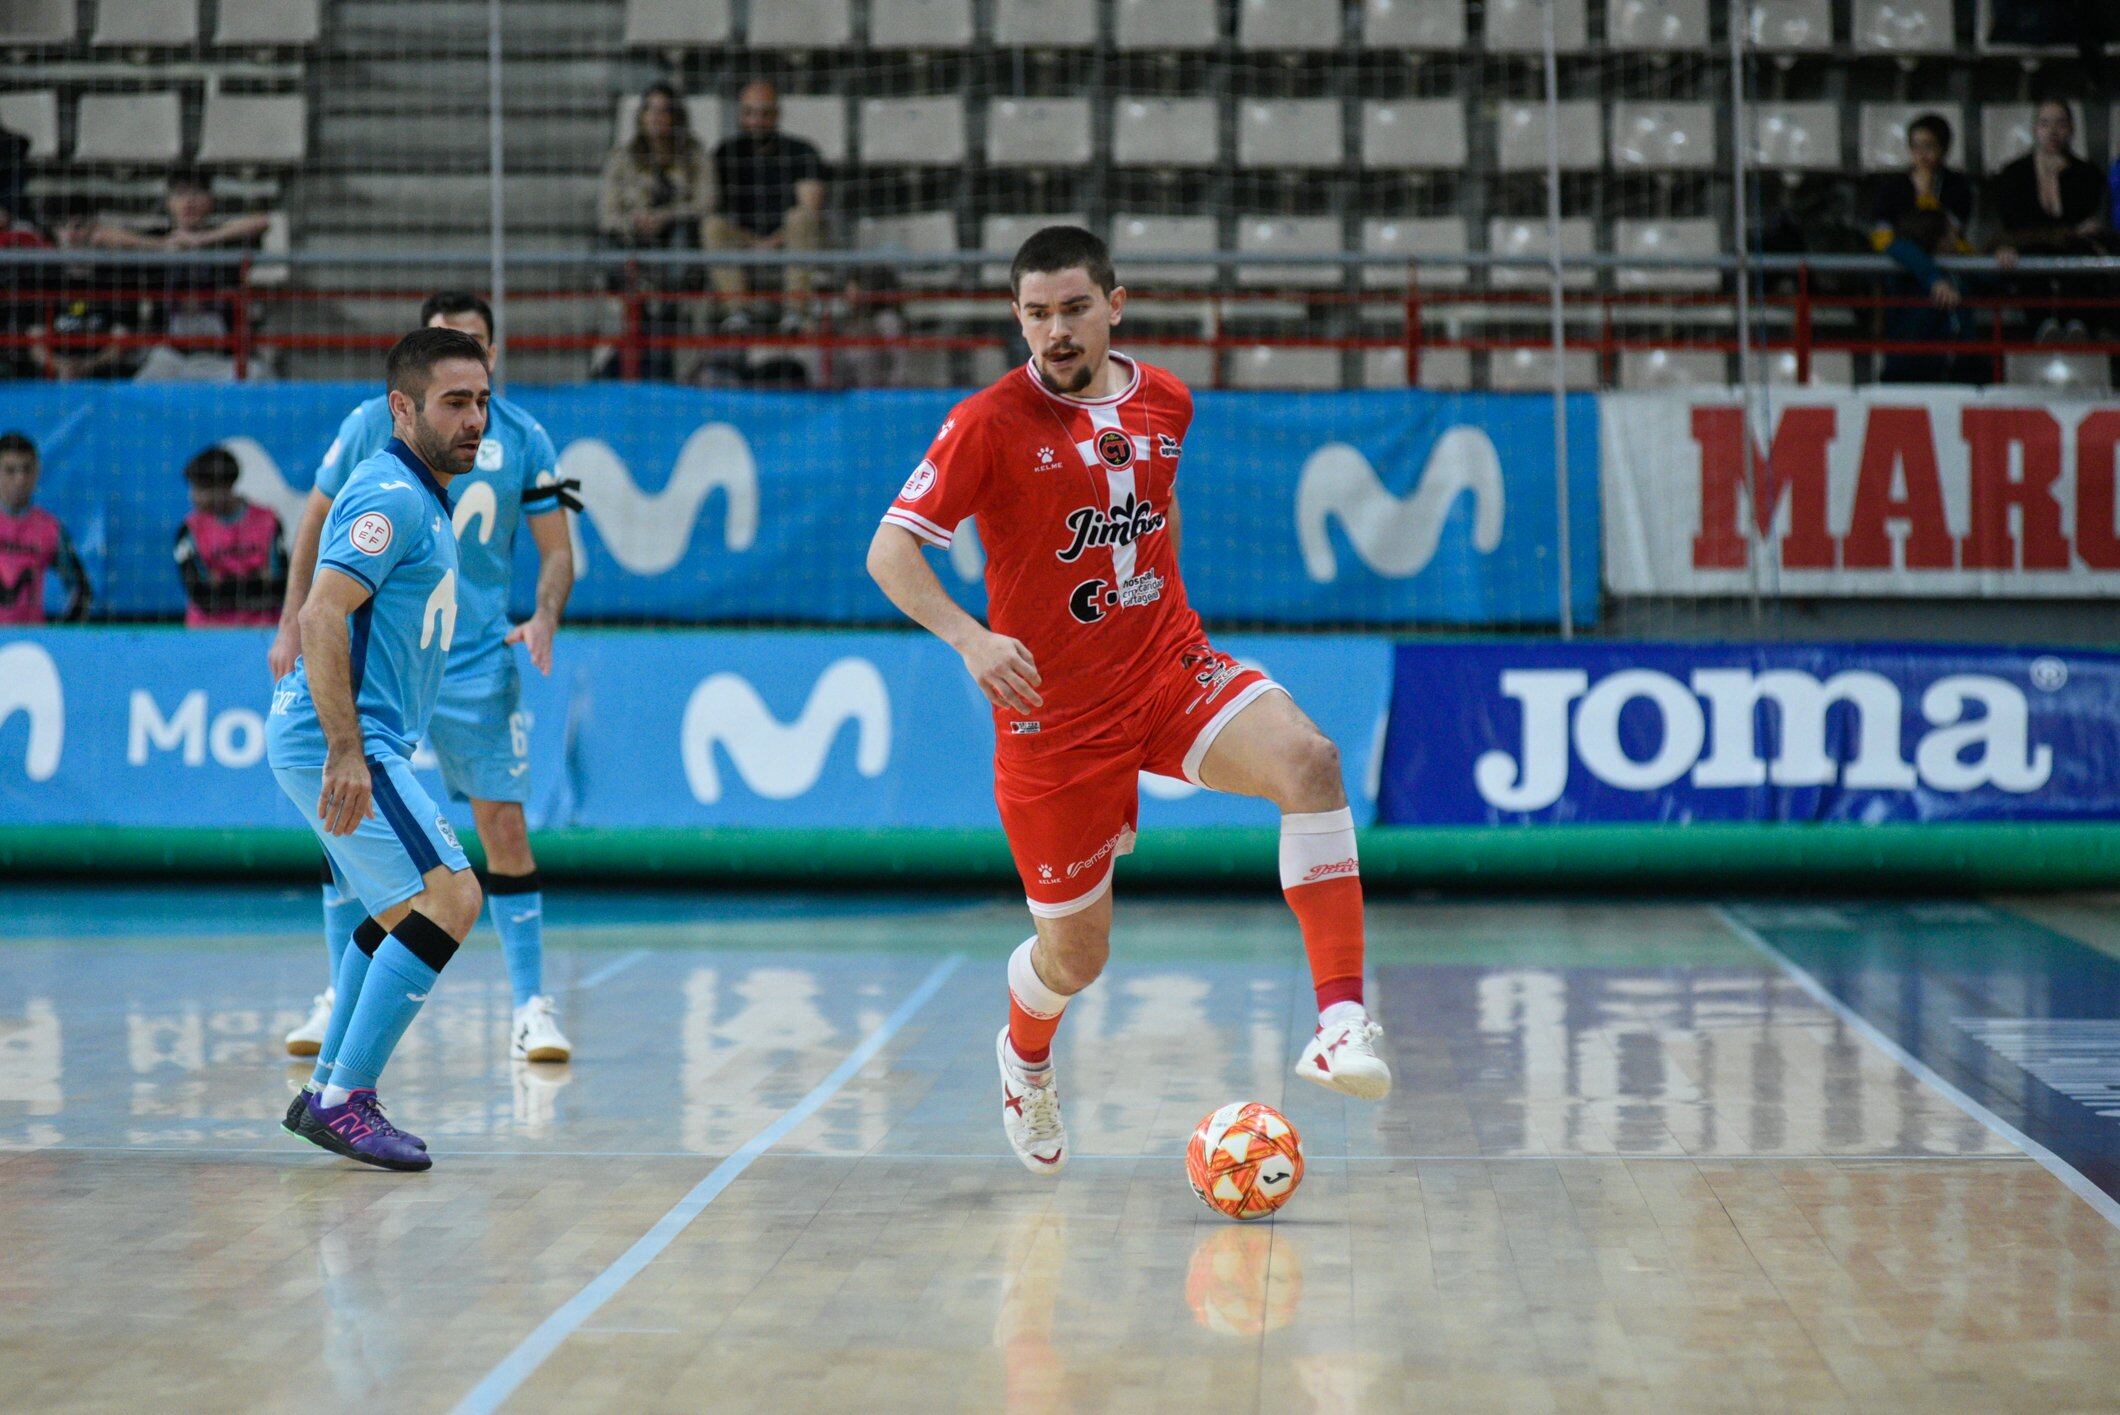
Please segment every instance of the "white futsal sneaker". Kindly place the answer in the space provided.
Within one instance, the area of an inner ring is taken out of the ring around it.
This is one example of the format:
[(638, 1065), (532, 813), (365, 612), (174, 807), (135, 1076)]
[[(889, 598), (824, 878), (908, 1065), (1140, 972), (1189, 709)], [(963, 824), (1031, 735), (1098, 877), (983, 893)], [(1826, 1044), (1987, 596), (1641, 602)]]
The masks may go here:
[(1007, 1026), (1003, 1027), (997, 1040), (997, 1056), (1003, 1088), (1002, 1116), (1005, 1133), (1020, 1162), (1035, 1174), (1052, 1175), (1065, 1168), (1067, 1157), (1067, 1136), (1061, 1117), (1056, 1075), (1050, 1064), (1038, 1073), (1027, 1072), (1012, 1059)]
[(314, 998), (311, 1012), (305, 1021), (285, 1035), (285, 1049), (290, 1056), (311, 1057), (319, 1054), (326, 1034), (335, 1000), (335, 988), (328, 988)]
[(549, 995), (537, 995), (513, 1012), (512, 1055), (514, 1059), (536, 1062), (568, 1062), (571, 1057), (571, 1045), (557, 1026), (555, 1003)]
[(1372, 1043), (1382, 1036), (1382, 1029), (1360, 1012), (1330, 1025), (1321, 1025), (1304, 1050), (1296, 1066), (1297, 1075), (1348, 1096), (1366, 1100), (1380, 1100), (1390, 1093), (1392, 1078), (1388, 1065), (1376, 1052)]

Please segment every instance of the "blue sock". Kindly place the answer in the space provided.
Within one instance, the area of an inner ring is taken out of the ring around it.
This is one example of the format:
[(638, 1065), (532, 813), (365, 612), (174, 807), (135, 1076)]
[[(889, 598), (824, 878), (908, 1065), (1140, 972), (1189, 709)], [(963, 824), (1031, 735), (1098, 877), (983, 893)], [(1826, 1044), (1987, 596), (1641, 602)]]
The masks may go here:
[(534, 870), (524, 875), (489, 875), (487, 883), (490, 916), (501, 940), (515, 1007), (520, 1008), (542, 991), (542, 898), (540, 875)]
[(322, 888), (324, 933), (331, 960), (331, 974), (335, 986), (343, 956), (355, 929), (367, 916), (366, 908), (357, 897), (342, 894), (334, 882), (326, 882)]
[(321, 1088), (329, 1083), (335, 1059), (341, 1047), (363, 987), (373, 950), (379, 946), (384, 936), (380, 925), (374, 923), (364, 915), (348, 933), (348, 943), (358, 945), (343, 947), (334, 975), (335, 1001), (310, 1082), (314, 1087)]
[(332, 1071), (331, 1084), (350, 1090), (372, 1087), (439, 976), (393, 936), (379, 946)]

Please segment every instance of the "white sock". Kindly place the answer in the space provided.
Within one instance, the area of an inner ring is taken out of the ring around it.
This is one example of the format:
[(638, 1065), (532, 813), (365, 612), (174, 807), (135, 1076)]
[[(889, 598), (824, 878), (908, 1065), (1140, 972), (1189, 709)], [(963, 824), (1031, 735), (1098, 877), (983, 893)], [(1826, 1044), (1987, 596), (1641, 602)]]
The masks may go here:
[(1362, 1003), (1350, 1001), (1344, 1001), (1333, 1004), (1321, 1011), (1319, 1025), (1321, 1029), (1333, 1026), (1343, 1022), (1361, 1022), (1369, 1020), (1366, 1009)]
[(1327, 812), (1283, 814), (1279, 847), (1280, 878), (1283, 890), (1332, 878), (1359, 875), (1355, 830), (1350, 806)]
[(351, 1093), (350, 1089), (334, 1084), (327, 1084), (322, 1091), (321, 1104), (326, 1109), (347, 1103)]
[[(1016, 1004), (1032, 1015), (1043, 1019), (1058, 1016), (1066, 1007), (1070, 997), (1053, 990), (1039, 977), (1032, 962), (1032, 952), (1037, 939), (1033, 937), (1024, 941), (1012, 954), (1007, 969), (1009, 991)], [(1018, 1056), (1011, 1040), (1007, 1051), (1013, 1065), (1028, 1076), (1042, 1074), (1050, 1069), (1050, 1056), (1046, 1061), (1034, 1064), (1025, 1062)]]

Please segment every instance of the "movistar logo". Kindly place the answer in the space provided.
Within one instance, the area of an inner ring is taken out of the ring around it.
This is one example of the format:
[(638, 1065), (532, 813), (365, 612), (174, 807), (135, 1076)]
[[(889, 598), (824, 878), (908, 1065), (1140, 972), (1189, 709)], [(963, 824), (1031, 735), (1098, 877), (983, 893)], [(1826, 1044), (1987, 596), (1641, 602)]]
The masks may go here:
[(30, 782), (48, 781), (58, 770), (64, 738), (64, 696), (56, 665), (44, 647), (31, 642), (17, 642), (0, 647), (0, 727), (19, 712), (28, 718), (28, 735), (23, 769)]
[(1306, 462), (1299, 477), (1296, 510), (1297, 532), (1307, 572), (1314, 582), (1333, 582), (1339, 577), (1335, 553), (1327, 532), (1328, 521), (1337, 517), (1360, 559), (1376, 574), (1393, 578), (1411, 577), (1426, 567), (1436, 552), (1445, 519), (1461, 493), (1470, 491), (1474, 505), (1473, 543), (1483, 554), (1491, 554), (1501, 541), (1504, 511), (1504, 488), (1498, 454), (1485, 431), (1461, 425), (1448, 430), (1433, 447), (1413, 494), (1401, 500), (1382, 484), (1366, 456), (1350, 445), (1334, 442), (1315, 451)]
[[(236, 459), (239, 471), (235, 489), (239, 495), (272, 511), (280, 522), (284, 533), (291, 539), (302, 518), (307, 489), (295, 489), (288, 484), (274, 458), (254, 439), (244, 435), (222, 439), (218, 445)], [(334, 442), (332, 452), (326, 459), (327, 466), (337, 459), (338, 444)]]
[(452, 517), (452, 531), (460, 542), (464, 539), (467, 530), (474, 519), (479, 522), (478, 542), (483, 545), (490, 542), (494, 523), (498, 515), (498, 506), (496, 494), (491, 484), (484, 482), (471, 482), (463, 487), (456, 497)]
[[(559, 477), (579, 479), (586, 515), (612, 559), (633, 575), (661, 575), (684, 559), (706, 498), (718, 489), (725, 497), (724, 545), (731, 551), (746, 551), (756, 539), (759, 515), (758, 471), (749, 444), (735, 427), (719, 422), (698, 428), (683, 445), (666, 486), (658, 493), (643, 492), (623, 460), (610, 445), (596, 438), (572, 442), (560, 456)], [(588, 562), (577, 532), (576, 563), (578, 578), (587, 574)]]
[(436, 628), (439, 623), (441, 648), (446, 653), (452, 644), (458, 611), (456, 592), (456, 573), (454, 569), (446, 571), (431, 593), (423, 611), (421, 637), (419, 647), (424, 650), (430, 647), (436, 636)]
[(722, 748), (749, 790), (757, 796), (782, 801), (803, 795), (816, 784), (844, 724), (855, 725), (857, 770), (866, 778), (881, 776), (888, 764), (891, 745), (891, 708), (882, 674), (867, 660), (849, 656), (831, 664), (814, 685), (798, 717), (787, 725), (778, 720), (746, 679), (734, 673), (717, 673), (698, 684), (687, 703), (681, 726), (681, 758), (691, 792), (701, 804), (718, 803), (724, 791), (715, 749)]

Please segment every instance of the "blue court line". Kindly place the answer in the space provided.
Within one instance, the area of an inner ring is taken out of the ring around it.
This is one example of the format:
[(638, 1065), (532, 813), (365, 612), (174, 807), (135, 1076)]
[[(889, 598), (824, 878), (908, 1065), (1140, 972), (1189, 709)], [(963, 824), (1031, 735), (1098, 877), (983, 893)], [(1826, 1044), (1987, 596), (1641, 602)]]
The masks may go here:
[(1719, 905), (1712, 908), (1715, 915), (1732, 933), (1770, 960), (1815, 1001), (1835, 1015), (1845, 1025), (1904, 1067), (1908, 1072), (1953, 1103), (1968, 1116), (2036, 1162), (2115, 1227), (2120, 1229), (2120, 1203), (2067, 1162), (1949, 1081), (1855, 1011), (1773, 945), (1762, 934)]
[(491, 1415), (519, 1388), (559, 1346), (669, 1246), (688, 1225), (753, 1162), (822, 1107), (887, 1044), (940, 989), (962, 962), (962, 955), (951, 955), (936, 966), (914, 992), (802, 1100), (714, 1168), (640, 1239), (588, 1285), (546, 1319), (472, 1389), (454, 1408), (457, 1415)]
[(575, 990), (582, 991), (592, 989), (650, 956), (647, 949), (637, 949), (602, 967), (572, 985)]

